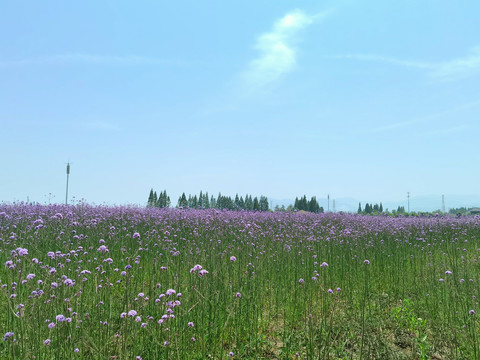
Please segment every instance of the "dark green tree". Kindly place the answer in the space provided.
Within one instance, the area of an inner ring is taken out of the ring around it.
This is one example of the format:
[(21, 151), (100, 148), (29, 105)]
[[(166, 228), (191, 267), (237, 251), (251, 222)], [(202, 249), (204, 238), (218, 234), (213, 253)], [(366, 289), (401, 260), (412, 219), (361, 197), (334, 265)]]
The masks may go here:
[(257, 197), (255, 197), (253, 201), (253, 210), (255, 211), (259, 211), (260, 209), (259, 202)]
[(154, 206), (153, 195), (153, 188), (152, 188), (149, 194), (148, 201), (147, 200), (147, 205), (148, 207), (152, 207)]
[(186, 197), (185, 193), (181, 193), (183, 194), (179, 197), (177, 207), (188, 207), (188, 201)]

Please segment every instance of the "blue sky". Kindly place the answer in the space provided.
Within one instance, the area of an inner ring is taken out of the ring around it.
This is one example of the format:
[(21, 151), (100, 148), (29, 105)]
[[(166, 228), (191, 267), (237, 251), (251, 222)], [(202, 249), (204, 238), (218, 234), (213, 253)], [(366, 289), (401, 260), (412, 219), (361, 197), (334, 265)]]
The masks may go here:
[(175, 201), (182, 192), (194, 194), (202, 190), (214, 194), (254, 194), (280, 199), (304, 195), (350, 197), (369, 202), (404, 199), (407, 191), (414, 195), (444, 194), (479, 195), (480, 75), (480, 1), (407, 0), (403, 1), (172, 1), (0, 1), (0, 140), (3, 152), (1, 159), (0, 201), (32, 200), (62, 202), (65, 196), (65, 163), (71, 161), (70, 196), (98, 204), (144, 204), (151, 188), (167, 191)]

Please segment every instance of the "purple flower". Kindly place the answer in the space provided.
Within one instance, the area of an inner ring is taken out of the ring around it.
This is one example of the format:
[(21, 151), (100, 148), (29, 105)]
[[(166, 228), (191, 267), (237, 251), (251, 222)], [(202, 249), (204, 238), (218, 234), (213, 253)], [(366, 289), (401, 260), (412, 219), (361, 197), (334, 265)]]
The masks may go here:
[(300, 278), (299, 281), (300, 284), (304, 283), (304, 279)]
[(238, 298), (241, 298), (242, 296), (243, 295), (239, 292), (237, 292), (235, 296)]
[(470, 316), (471, 315), (474, 315), (475, 313), (475, 312), (473, 309), (469, 311)]
[(331, 294), (333, 293), (333, 290), (332, 289), (328, 289), (328, 293)]
[(452, 271), (445, 271), (445, 274), (448, 275), (452, 274)]
[(233, 262), (237, 260), (235, 256), (231, 256), (230, 258), (230, 262), (231, 261)]
[(28, 255), (28, 249), (24, 248), (19, 248), (17, 249), (16, 249), (19, 256), (23, 256)]
[(63, 283), (68, 286), (70, 287), (75, 285), (75, 281), (74, 281), (71, 279), (68, 278), (64, 280)]
[(78, 353), (79, 351), (78, 347), (77, 349), (76, 347), (74, 350), (74, 353)]
[(48, 324), (48, 328), (50, 328), (50, 329), (55, 327), (56, 326), (55, 323), (51, 322)]
[(7, 332), (4, 334), (3, 341), (6, 341), (9, 337), (13, 337), (14, 335), (14, 333), (12, 332)]
[(134, 232), (133, 236), (131, 237), (134, 239), (140, 238), (140, 234), (138, 232)]
[(56, 316), (56, 321), (58, 322), (62, 322), (66, 320), (65, 316), (61, 314), (60, 314)]
[(176, 291), (172, 289), (168, 289), (166, 292), (166, 295), (172, 295), (176, 294)]
[(338, 293), (341, 292), (341, 288), (337, 287), (336, 290)]
[(35, 278), (35, 274), (31, 273), (32, 274), (28, 274), (26, 278), (27, 280), (31, 280), (31, 279)]
[(198, 274), (200, 276), (201, 276), (205, 275), (209, 273), (207, 270), (203, 269), (199, 271)]
[(124, 318), (128, 315), (127, 314), (126, 312), (122, 312), (120, 316), (120, 318)]
[(187, 326), (190, 327), (194, 327), (194, 323), (192, 322), (188, 322)]
[(322, 267), (328, 267), (329, 265), (325, 262), (324, 262), (319, 266)]
[(235, 356), (234, 355), (234, 353), (233, 352), (229, 352), (228, 356), (231, 357)]
[(127, 315), (132, 317), (137, 315), (137, 312), (135, 310), (131, 310), (127, 313), (129, 314)]
[(104, 245), (102, 245), (96, 250), (99, 252), (105, 252), (105, 253), (109, 252), (108, 248)]
[(368, 260), (364, 260), (364, 264), (367, 265), (371, 264), (370, 263), (370, 261)]
[(51, 342), (51, 339), (46, 339), (43, 343), (44, 345), (49, 346)]

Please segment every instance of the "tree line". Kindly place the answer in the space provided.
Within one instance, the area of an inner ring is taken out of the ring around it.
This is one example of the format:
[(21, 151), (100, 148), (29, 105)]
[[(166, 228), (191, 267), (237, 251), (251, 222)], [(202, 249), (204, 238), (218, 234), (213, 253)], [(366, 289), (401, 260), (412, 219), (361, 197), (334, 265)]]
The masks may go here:
[[(200, 191), (199, 195), (188, 195), (188, 198), (184, 192), (178, 199), (176, 207), (206, 209), (212, 208), (217, 209), (257, 211), (269, 211), (269, 202), (267, 196), (253, 197), (247, 193), (244, 197), (237, 194), (233, 200), (230, 196), (226, 196), (219, 193), (217, 197), (211, 196), (206, 192)], [(167, 208), (171, 206), (171, 201), (165, 190), (158, 195), (152, 188), (147, 201), (147, 207)]]
[(304, 196), (299, 199), (300, 198), (295, 198), (294, 208), (298, 210), (301, 210), (309, 212), (318, 213), (322, 213), (324, 212), (324, 208), (319, 206), (315, 196), (313, 196), (308, 202), (305, 194)]
[(375, 204), (375, 205), (367, 203), (366, 204), (362, 211), (362, 206), (360, 202), (359, 205), (357, 212), (360, 214), (365, 214), (382, 213), (383, 211), (383, 206), (381, 201), (380, 204)]

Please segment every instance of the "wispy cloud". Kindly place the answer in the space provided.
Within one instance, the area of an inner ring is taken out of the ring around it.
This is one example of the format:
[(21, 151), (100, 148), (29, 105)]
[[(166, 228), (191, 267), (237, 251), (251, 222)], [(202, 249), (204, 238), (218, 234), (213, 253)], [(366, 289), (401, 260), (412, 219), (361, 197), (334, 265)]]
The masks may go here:
[(263, 34), (257, 38), (255, 47), (260, 53), (259, 57), (251, 61), (247, 69), (242, 76), (249, 86), (257, 88), (270, 84), (279, 78), (284, 74), (290, 72), (294, 67), (296, 63), (297, 51), (294, 45), (297, 36), (300, 31), (320, 18), (326, 15), (325, 13), (314, 15), (309, 15), (300, 10), (294, 10), (275, 22), (271, 31)]
[[(449, 117), (462, 111), (477, 107), (480, 105), (480, 100), (475, 100), (477, 101), (468, 102), (452, 108), (449, 108), (445, 110), (409, 120), (394, 123), (366, 130), (367, 133), (372, 133), (385, 132), (424, 123), (442, 118)], [(457, 132), (462, 131), (466, 129), (466, 125), (460, 125), (442, 130), (435, 130), (430, 133), (434, 134), (436, 132), (441, 133), (445, 133), (449, 131), (453, 131)]]
[(437, 64), (432, 74), (434, 76), (447, 79), (460, 76), (461, 77), (470, 75), (476, 73), (480, 73), (480, 46), (472, 48), (469, 55), (462, 58), (458, 58), (447, 62)]
[(31, 65), (45, 65), (68, 64), (84, 64), (99, 65), (122, 66), (164, 65), (182, 66), (188, 63), (176, 60), (163, 59), (134, 55), (106, 55), (82, 53), (67, 53), (65, 54), (59, 54), (28, 59), (21, 59), (5, 61), (0, 60), (0, 67), (7, 67)]
[(334, 58), (376, 62), (386, 63), (407, 68), (426, 70), (429, 76), (441, 80), (453, 80), (480, 73), (480, 47), (477, 46), (471, 49), (469, 54), (467, 56), (446, 61), (434, 62), (415, 61), (370, 54), (354, 54), (335, 56)]
[(468, 126), (464, 124), (463, 124), (456, 126), (452, 127), (435, 129), (431, 131), (421, 134), (427, 136), (447, 135), (451, 135), (460, 133), (464, 132), (468, 130)]

